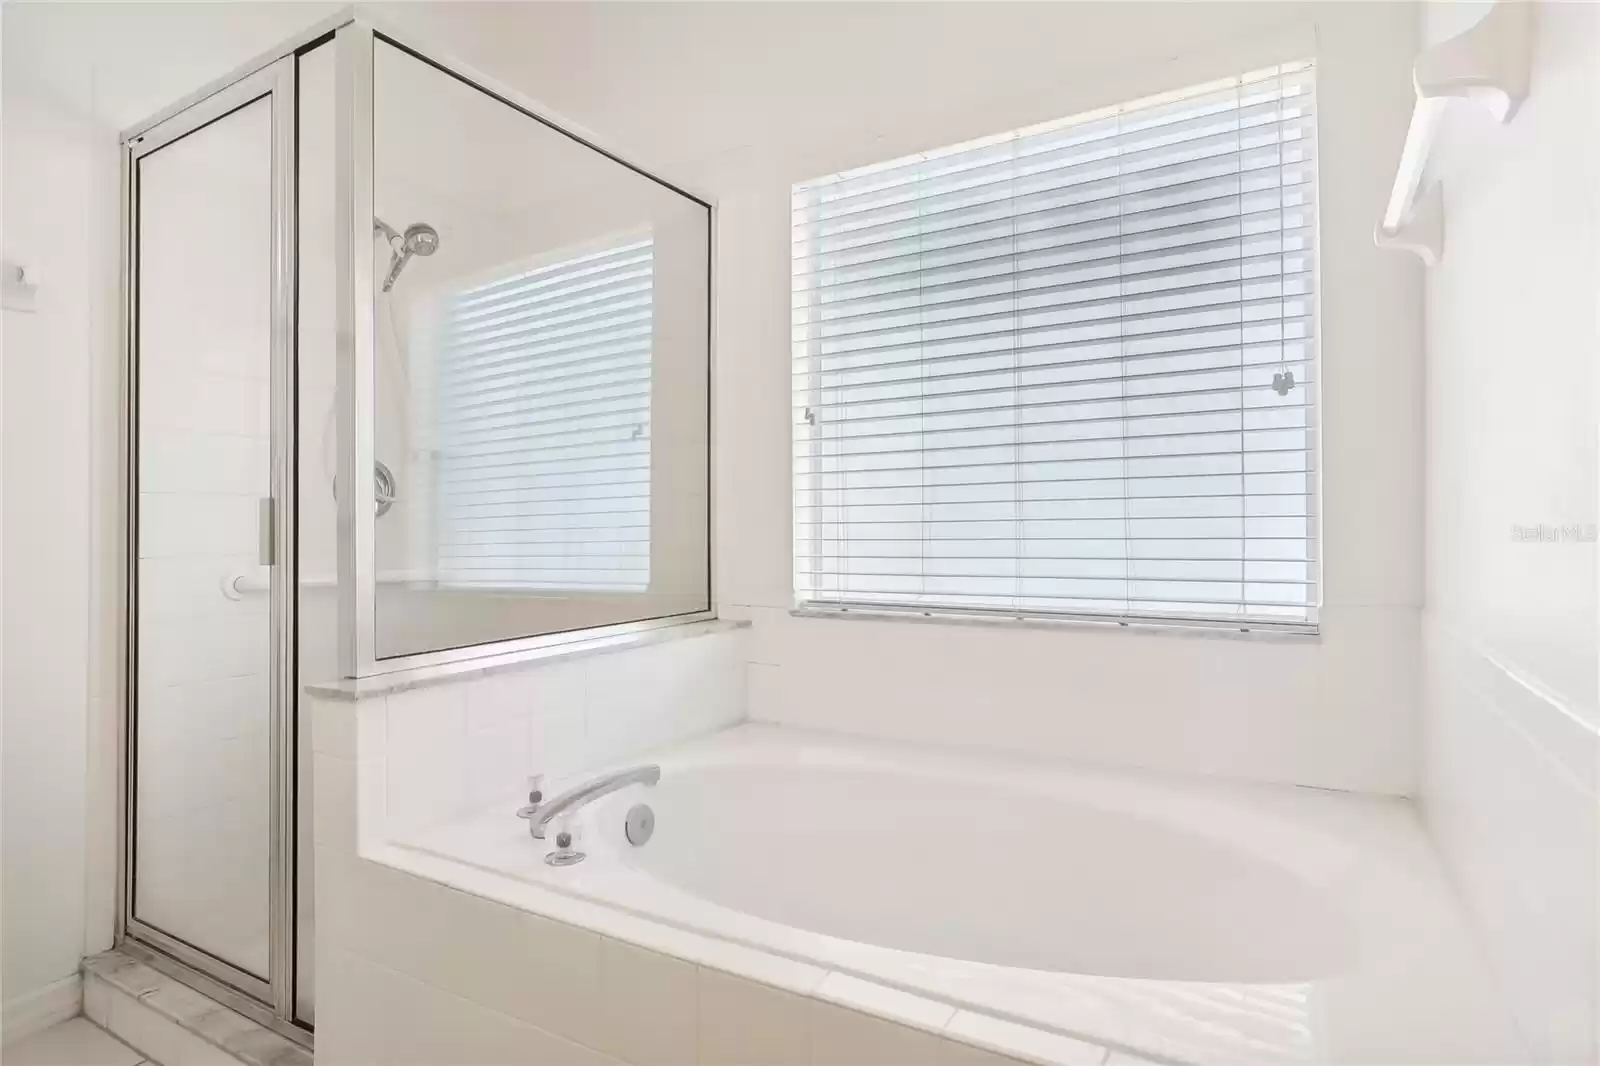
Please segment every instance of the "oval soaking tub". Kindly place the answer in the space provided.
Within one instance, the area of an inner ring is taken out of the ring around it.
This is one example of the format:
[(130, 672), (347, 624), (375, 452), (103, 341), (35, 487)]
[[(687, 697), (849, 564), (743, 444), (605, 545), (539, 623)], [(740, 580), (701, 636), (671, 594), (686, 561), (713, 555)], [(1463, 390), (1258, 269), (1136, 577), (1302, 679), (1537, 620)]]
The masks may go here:
[[(1217, 836), (1182, 807), (1165, 810), (1137, 796), (1038, 786), (1026, 781), (962, 780), (890, 764), (867, 766), (815, 758), (807, 761), (671, 761), (655, 789), (632, 790), (593, 811), (605, 852), (699, 899), (773, 922), (864, 944), (1002, 966), (1114, 976), (1220, 981), (1299, 981), (1335, 972), (1352, 940), (1344, 915), (1294, 871)], [(627, 807), (643, 800), (656, 814), (656, 832), (643, 847), (631, 847), (615, 831)]]
[[(585, 860), (559, 869), (545, 864), (562, 822), (540, 841), (503, 805), (435, 829), (403, 847), (690, 932), (1009, 1022), (1177, 1063), (1442, 1062), (1472, 1059), (1472, 1017), (1487, 987), (1453, 895), (1408, 804), (1381, 797), (974, 756), (754, 724), (644, 754), (612, 768), (658, 763), (659, 783), (629, 785), (584, 807), (570, 822)], [(642, 802), (655, 813), (653, 835), (637, 847), (624, 834), (628, 812)]]

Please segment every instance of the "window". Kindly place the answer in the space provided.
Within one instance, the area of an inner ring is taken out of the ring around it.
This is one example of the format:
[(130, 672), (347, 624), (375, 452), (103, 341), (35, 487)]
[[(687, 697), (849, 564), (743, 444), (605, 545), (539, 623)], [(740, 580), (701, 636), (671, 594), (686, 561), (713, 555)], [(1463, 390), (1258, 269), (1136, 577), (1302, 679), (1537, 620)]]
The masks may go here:
[(650, 579), (650, 434), (653, 255), (651, 239), (643, 239), (560, 260), (460, 291), (445, 302), (440, 332), (438, 381), (437, 542), (438, 577), (442, 586), (626, 592), (647, 590)]
[(1315, 430), (1315, 186), (1313, 69), (1308, 62), (1277, 67), (1094, 113), (802, 183), (793, 188), (796, 596), (802, 606), (1135, 619), (1296, 627), (1314, 623), (1317, 600)]

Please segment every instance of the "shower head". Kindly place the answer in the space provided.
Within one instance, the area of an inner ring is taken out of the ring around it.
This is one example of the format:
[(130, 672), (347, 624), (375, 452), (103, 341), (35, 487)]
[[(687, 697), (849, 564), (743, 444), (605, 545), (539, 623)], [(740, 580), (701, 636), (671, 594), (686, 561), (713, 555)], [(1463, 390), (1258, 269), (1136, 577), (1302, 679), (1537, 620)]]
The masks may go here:
[(438, 248), (440, 240), (437, 230), (429, 224), (419, 222), (408, 226), (403, 235), (404, 250), (406, 254), (428, 256), (433, 254)]
[(441, 240), (436, 229), (427, 223), (419, 222), (408, 226), (402, 234), (379, 219), (374, 219), (374, 230), (384, 235), (392, 250), (389, 268), (382, 285), (382, 292), (390, 291), (407, 262), (414, 256), (429, 256), (436, 252)]

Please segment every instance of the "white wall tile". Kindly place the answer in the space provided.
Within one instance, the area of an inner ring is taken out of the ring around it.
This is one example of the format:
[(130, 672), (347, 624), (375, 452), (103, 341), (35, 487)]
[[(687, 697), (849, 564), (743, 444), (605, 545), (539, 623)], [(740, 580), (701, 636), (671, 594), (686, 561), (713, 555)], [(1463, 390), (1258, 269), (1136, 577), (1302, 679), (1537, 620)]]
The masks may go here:
[(227, 605), (217, 598), (222, 595), (222, 580), (225, 575), (243, 573), (265, 575), (266, 571), (259, 567), (255, 545), (249, 545), (247, 550), (235, 550), (233, 554), (199, 556), (175, 556), (141, 559), (139, 566), (140, 613), (143, 618), (195, 617), (215, 613), (216, 608)]
[(396, 838), (411, 836), (460, 815), (470, 804), (469, 782), (470, 768), (463, 685), (441, 685), (392, 694), (386, 698), (385, 805), (385, 829)]
[(387, 761), (381, 757), (362, 759), (355, 764), (356, 832), (358, 841), (375, 843), (389, 839)]
[(752, 721), (775, 722), (781, 723), (796, 716), (786, 708), (788, 689), (783, 666), (753, 662), (747, 665), (746, 673), (748, 698), (748, 716)]
[(701, 966), (698, 975), (699, 1062), (704, 1066), (807, 1066), (811, 1060), (808, 1001), (802, 997)]
[(734, 640), (738, 634), (717, 634), (644, 647), (620, 654), (588, 658), (587, 742), (591, 759), (609, 761), (674, 740), (716, 730), (739, 720), (744, 714), (743, 657)]
[(448, 965), (435, 971), (436, 982), (457, 993), (540, 1028), (588, 1046), (602, 1045), (601, 937), (595, 933), (519, 911), (509, 907), (456, 893), (448, 897), (454, 916), (450, 937), (476, 947), (453, 954)]
[(547, 713), (559, 713), (582, 704), (585, 696), (586, 666), (581, 660), (552, 662), (506, 673), (489, 676), (470, 683), (466, 696), (470, 724), (474, 728), (488, 729), (499, 728)]
[(466, 802), (474, 808), (499, 803), (513, 809), (525, 801), (526, 781), (532, 768), (530, 758), (531, 724), (525, 721), (497, 730), (469, 729), (466, 738)]
[(358, 753), (361, 758), (386, 756), (388, 751), (387, 700), (363, 700), (358, 703), (356, 716)]
[[(721, 632), (538, 665), (473, 680), (429, 686), (389, 695), (384, 714), (369, 710), (383, 699), (357, 702), (355, 746), (365, 762), (369, 751), (383, 764), (385, 824), (398, 836), (411, 836), (473, 807), (521, 803), (528, 775), (545, 775), (547, 791), (590, 766), (619, 760), (643, 750), (721, 729), (743, 720), (746, 707), (745, 653), (740, 632)], [(331, 750), (349, 750), (348, 723), (324, 726), (323, 745)]]
[(258, 504), (254, 497), (221, 495), (183, 497), (167, 494), (141, 495), (139, 557), (145, 559), (203, 555), (237, 559), (242, 546), (255, 545), (258, 528)]
[(113, 991), (103, 979), (93, 974), (85, 973), (83, 988), (83, 1013), (90, 1020), (103, 1028), (108, 1028), (111, 1002)]
[(598, 760), (592, 757), (587, 735), (587, 715), (583, 706), (551, 706), (533, 712), (529, 726), (527, 758), (528, 773), (546, 776), (548, 786)]
[(261, 379), (234, 375), (201, 373), (189, 368), (178, 368), (154, 361), (141, 372), (142, 398), (140, 414), (142, 424), (160, 429), (189, 431), (194, 433), (266, 436), (270, 431), (269, 393)]
[(685, 1066), (697, 1060), (697, 969), (693, 964), (605, 937), (600, 948), (603, 1049), (634, 1066)]
[[(445, 1062), (457, 1066), (599, 1066), (610, 1061), (601, 1054), (395, 971), (346, 953), (335, 952), (319, 978), (319, 1015), (329, 1019), (319, 1022), (318, 1060), (341, 1066), (439, 1066)], [(329, 1047), (322, 1045), (324, 1025), (330, 1031)]]
[(517, 675), (493, 675), (466, 684), (464, 693), (467, 716), (467, 760), (468, 800), (475, 807), (497, 802), (515, 803), (525, 791), (525, 780), (532, 771), (530, 752), (532, 732), (530, 686), (514, 682)]
[(408, 763), (423, 759), (443, 745), (457, 745), (466, 730), (465, 686), (445, 684), (395, 693), (386, 698), (387, 756), (396, 761)]
[(356, 763), (320, 752), (313, 755), (313, 840), (316, 845), (335, 848), (343, 853), (354, 854), (357, 848)]
[(1031, 628), (814, 618), (790, 618), (779, 693), (771, 693), (772, 673), (752, 666), (752, 716), (782, 723), (892, 738), (1152, 768), (1400, 794), (1412, 789), (1415, 725), (1408, 705), (1390, 698), (1416, 691), (1416, 669), (1404, 656), (1415, 644), (1415, 612), (1408, 608), (1329, 608), (1320, 639), (1266, 640), (1167, 632)]
[(314, 752), (352, 761), (357, 757), (357, 704), (353, 702), (302, 697), (305, 701), (304, 717), (310, 719), (312, 746)]
[[(344, 949), (565, 1038), (591, 1046), (600, 1043), (600, 939), (599, 935), (432, 883), (376, 863), (360, 860), (331, 868), (327, 891), (320, 897), (322, 929)], [(426, 914), (433, 919), (419, 922), (415, 916)]]
[(270, 444), (264, 437), (146, 428), (141, 433), (139, 486), (142, 493), (221, 494), (259, 497), (270, 493)]
[(817, 1066), (924, 1066), (939, 1061), (945, 1041), (932, 1033), (898, 1024), (814, 999), (810, 1004), (810, 1021), (812, 1037), (812, 1063)]
[(1524, 1040), (1535, 1062), (1566, 1063), (1600, 1050), (1595, 1003), (1600, 993), (1600, 918), (1593, 901), (1600, 898), (1600, 799), (1568, 774), (1565, 763), (1541, 749), (1521, 723), (1564, 713), (1525, 688), (1481, 684), (1490, 667), (1470, 664), (1475, 654), (1431, 626), (1428, 648), (1428, 704), (1424, 810), (1430, 828), (1468, 906)]

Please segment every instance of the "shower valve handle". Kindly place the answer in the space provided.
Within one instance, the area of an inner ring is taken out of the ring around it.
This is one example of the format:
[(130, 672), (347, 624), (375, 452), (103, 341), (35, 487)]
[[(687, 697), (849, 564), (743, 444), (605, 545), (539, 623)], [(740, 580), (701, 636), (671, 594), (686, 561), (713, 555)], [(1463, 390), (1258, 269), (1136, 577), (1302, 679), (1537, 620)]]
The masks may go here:
[(543, 799), (542, 790), (544, 775), (529, 775), (526, 780), (528, 791), (527, 795), (528, 803), (516, 812), (518, 817), (530, 820), (537, 815)]

